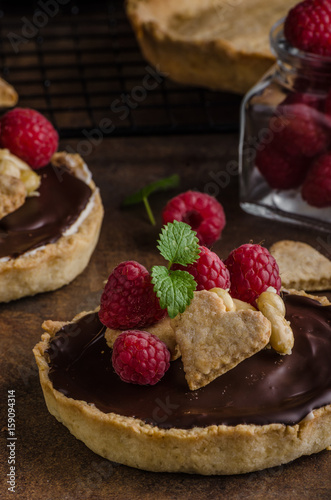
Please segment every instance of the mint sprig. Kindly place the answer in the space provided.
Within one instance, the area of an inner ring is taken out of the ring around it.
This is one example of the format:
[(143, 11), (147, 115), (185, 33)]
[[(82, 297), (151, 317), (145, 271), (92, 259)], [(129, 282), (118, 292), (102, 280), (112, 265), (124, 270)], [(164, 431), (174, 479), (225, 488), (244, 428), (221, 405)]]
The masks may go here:
[(158, 242), (158, 248), (161, 254), (168, 262), (168, 266), (153, 266), (151, 273), (155, 292), (160, 301), (161, 308), (166, 308), (170, 317), (173, 318), (178, 314), (183, 312), (190, 303), (194, 295), (193, 293), (197, 285), (192, 275), (186, 271), (170, 269), (173, 264), (180, 264), (184, 266), (191, 264), (197, 260), (200, 252), (198, 239), (195, 233), (188, 224), (182, 222), (174, 221), (173, 223), (169, 223), (162, 228)]
[(168, 269), (173, 263), (184, 265), (191, 264), (197, 260), (200, 252), (198, 239), (195, 233), (188, 224), (181, 222), (175, 221), (173, 223), (169, 223), (162, 228), (160, 235), (160, 240), (158, 240), (158, 248), (161, 254), (169, 263)]
[(143, 202), (145, 206), (149, 219), (152, 225), (156, 224), (154, 216), (149, 203), (148, 197), (153, 193), (163, 190), (167, 190), (179, 186), (179, 176), (176, 174), (172, 175), (172, 176), (158, 180), (147, 185), (138, 191), (131, 195), (125, 198), (121, 206), (128, 206), (136, 204)]

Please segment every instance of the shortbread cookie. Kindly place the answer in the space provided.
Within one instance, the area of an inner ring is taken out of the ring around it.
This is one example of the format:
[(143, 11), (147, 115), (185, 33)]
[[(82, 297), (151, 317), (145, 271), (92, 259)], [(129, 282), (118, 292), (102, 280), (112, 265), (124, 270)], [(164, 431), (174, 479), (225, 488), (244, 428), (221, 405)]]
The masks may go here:
[(283, 288), (292, 288), (297, 290), (314, 291), (327, 290), (331, 289), (331, 261), (309, 245), (303, 242), (287, 240), (283, 240), (277, 242), (271, 246), (270, 251), (278, 263)]
[(54, 290), (70, 282), (85, 269), (97, 242), (103, 216), (103, 209), (99, 191), (94, 184), (90, 171), (79, 156), (61, 152), (55, 154), (50, 164), (38, 170), (41, 181), (35, 195), (27, 198), (21, 207), (0, 219), (0, 302), (5, 302), (42, 292)]
[(257, 82), (276, 60), (269, 47), (269, 32), (273, 24), (286, 15), (291, 6), (296, 4), (298, 0), (275, 0), (271, 3), (260, 0), (246, 0), (233, 3), (227, 0), (145, 0), (127, 0), (126, 9), (144, 56), (148, 61), (175, 81), (185, 84), (203, 86), (216, 90), (244, 93)]
[[(174, 331), (171, 325), (171, 321), (168, 315), (161, 320), (154, 324), (148, 327), (140, 328), (138, 329), (146, 331), (156, 336), (165, 343), (171, 354), (171, 359), (173, 360), (177, 359), (180, 355), (180, 351), (177, 343)], [(111, 349), (115, 341), (118, 336), (123, 330), (116, 330), (107, 328), (105, 332), (105, 337), (108, 345)]]
[(269, 340), (271, 332), (271, 325), (269, 320), (259, 311), (246, 310), (226, 312), (223, 301), (217, 294), (203, 290), (195, 293), (191, 303), (182, 314), (177, 315), (172, 322), (177, 342), (181, 352), (185, 376), (190, 389), (195, 390), (207, 385), (213, 380), (233, 368), (245, 359), (251, 356), (265, 347)]
[(284, 464), (301, 456), (318, 452), (331, 446), (331, 305), (322, 306), (327, 300), (295, 293), (284, 295), (287, 320), (291, 322), (296, 339), (291, 356), (281, 356), (271, 349), (264, 349), (241, 363), (206, 386), (194, 392), (188, 391), (181, 359), (172, 362), (165, 376), (155, 386), (139, 386), (122, 382), (111, 367), (111, 352), (104, 338), (105, 327), (100, 322), (96, 311), (81, 314), (69, 323), (47, 321), (42, 339), (33, 350), (39, 370), (41, 385), (49, 411), (79, 439), (101, 456), (125, 465), (158, 472), (180, 472), (204, 474), (239, 474)]
[(292, 295), (297, 295), (309, 298), (316, 301), (320, 302), (321, 305), (326, 306), (331, 305), (331, 303), (329, 299), (325, 296), (318, 296), (306, 293), (304, 290), (288, 289), (283, 289), (283, 293), (289, 294)]

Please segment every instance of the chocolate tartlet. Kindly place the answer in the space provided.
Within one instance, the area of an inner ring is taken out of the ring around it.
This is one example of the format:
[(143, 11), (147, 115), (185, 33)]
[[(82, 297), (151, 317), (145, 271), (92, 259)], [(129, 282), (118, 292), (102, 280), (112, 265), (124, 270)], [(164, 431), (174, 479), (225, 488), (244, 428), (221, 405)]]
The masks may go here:
[(97, 242), (103, 216), (103, 209), (99, 192), (87, 167), (79, 156), (66, 153), (55, 153), (50, 164), (37, 171), (41, 180), (37, 195), (27, 198), (22, 206), (0, 219), (0, 302), (6, 302), (25, 296), (56, 289), (70, 282), (86, 267)]
[(286, 317), (291, 323), (295, 338), (292, 355), (283, 356), (270, 349), (264, 349), (198, 391), (190, 391), (185, 381), (181, 358), (173, 361), (163, 379), (154, 386), (139, 386), (122, 382), (111, 366), (111, 352), (104, 338), (105, 327), (100, 323), (97, 312), (82, 313), (69, 323), (45, 322), (42, 340), (33, 350), (39, 369), (41, 384), (49, 411), (77, 437), (96, 453), (113, 461), (145, 470), (207, 474), (235, 474), (248, 472), (287, 463), (301, 456), (318, 452), (331, 446), (331, 305), (326, 298), (313, 298), (303, 293), (294, 292), (284, 296), (286, 307)]

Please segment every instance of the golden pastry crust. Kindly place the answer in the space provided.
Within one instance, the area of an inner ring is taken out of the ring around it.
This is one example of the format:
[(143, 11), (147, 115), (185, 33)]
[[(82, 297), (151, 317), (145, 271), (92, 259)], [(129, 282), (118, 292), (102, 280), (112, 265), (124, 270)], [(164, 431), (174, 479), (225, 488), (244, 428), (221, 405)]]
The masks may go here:
[(0, 78), (0, 107), (2, 108), (15, 106), (17, 104), (18, 100), (18, 95), (16, 91), (12, 85), (11, 85), (2, 78)]
[(89, 184), (93, 192), (94, 202), (92, 210), (74, 234), (60, 237), (55, 243), (46, 245), (36, 251), (28, 252), (15, 259), (0, 262), (0, 302), (7, 302), (39, 293), (55, 290), (69, 283), (79, 275), (86, 267), (98, 241), (103, 215), (103, 208), (100, 193), (92, 180)]
[(318, 291), (331, 289), (331, 261), (324, 256), (311, 246), (303, 242), (288, 240), (282, 240), (277, 242), (270, 247), (270, 252), (276, 260), (278, 264), (283, 287), (309, 291)]
[(81, 440), (92, 450), (103, 457), (116, 462), (141, 469), (158, 472), (182, 472), (208, 475), (219, 474), (240, 474), (263, 469), (287, 463), (301, 456), (316, 453), (329, 447), (331, 443), (331, 404), (313, 411), (308, 418), (295, 425), (272, 424), (268, 425), (239, 425), (235, 426), (215, 425), (203, 428), (197, 427), (188, 430), (175, 428), (167, 429), (151, 426), (136, 418), (126, 417), (114, 413), (104, 414), (93, 405), (67, 397), (54, 389), (49, 377), (49, 368), (46, 351), (51, 339), (64, 323), (48, 321), (43, 326), (47, 331), (42, 335), (42, 339), (33, 350), (39, 370), (40, 380), (48, 410), (62, 423), (66, 426), (75, 437)]
[(145, 58), (172, 79), (180, 83), (207, 87), (216, 90), (224, 90), (233, 92), (244, 93), (257, 82), (270, 67), (275, 60), (269, 48), (269, 32), (273, 24), (286, 15), (291, 6), (295, 5), (298, 1), (290, 0), (274, 0), (272, 4), (259, 0), (243, 0), (234, 4), (226, 0), (166, 0), (126, 0), (127, 13)]

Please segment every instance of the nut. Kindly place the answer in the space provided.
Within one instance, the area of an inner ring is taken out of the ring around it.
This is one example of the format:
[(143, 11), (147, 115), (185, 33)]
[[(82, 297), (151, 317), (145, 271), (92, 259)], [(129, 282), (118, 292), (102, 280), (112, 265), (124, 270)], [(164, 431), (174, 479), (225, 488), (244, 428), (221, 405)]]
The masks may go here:
[(280, 296), (279, 296), (273, 292), (266, 291), (261, 294), (256, 301), (258, 308), (262, 313), (271, 323), (271, 331), (270, 344), (279, 354), (291, 354), (294, 343), (294, 336), (289, 322), (285, 318), (285, 306)]
[(27, 196), (33, 196), (37, 194), (36, 192), (40, 185), (40, 179), (39, 175), (30, 168), (29, 165), (16, 156), (11, 153), (8, 149), (0, 149), (0, 175), (4, 174), (21, 180), (25, 186), (26, 190)]
[(232, 298), (228, 291), (224, 289), (216, 287), (211, 289), (210, 288), (209, 292), (213, 292), (215, 293), (222, 299), (227, 311), (250, 310), (256, 311), (256, 308), (250, 304), (240, 300)]
[(256, 308), (250, 304), (246, 302), (234, 298), (233, 301), (233, 302), (235, 306), (235, 310), (251, 310), (256, 311)]
[(286, 311), (285, 305), (284, 302), (280, 296), (275, 292), (271, 292), (267, 291), (262, 293), (260, 297), (265, 294), (268, 294), (266, 295), (265, 295), (267, 302), (271, 305), (277, 310), (278, 310), (281, 315), (285, 317)]
[(211, 289), (208, 291), (215, 293), (222, 299), (226, 309), (226, 311), (235, 311), (235, 306), (232, 298), (228, 292), (224, 289), (216, 287)]

